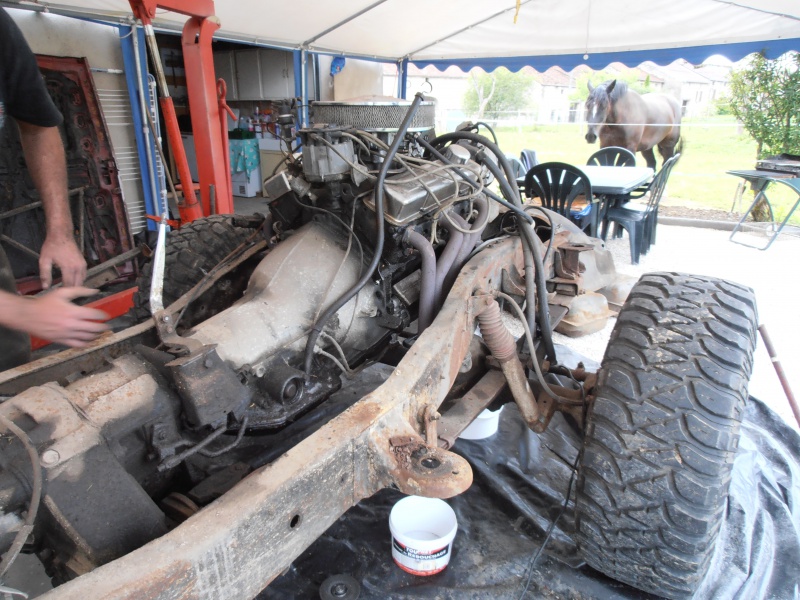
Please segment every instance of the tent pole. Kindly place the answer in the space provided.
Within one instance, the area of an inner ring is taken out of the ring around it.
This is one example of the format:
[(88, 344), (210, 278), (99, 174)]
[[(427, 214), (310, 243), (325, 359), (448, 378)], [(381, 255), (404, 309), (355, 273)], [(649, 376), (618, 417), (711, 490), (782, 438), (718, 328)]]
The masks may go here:
[(404, 99), (406, 98), (407, 90), (408, 61), (409, 59), (405, 58), (397, 62), (398, 74), (398, 97)]

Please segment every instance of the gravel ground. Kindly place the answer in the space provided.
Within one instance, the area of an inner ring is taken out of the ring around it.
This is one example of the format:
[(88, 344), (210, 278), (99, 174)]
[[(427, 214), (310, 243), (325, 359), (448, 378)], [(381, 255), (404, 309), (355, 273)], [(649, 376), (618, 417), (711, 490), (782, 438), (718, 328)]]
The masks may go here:
[[(628, 234), (608, 242), (607, 247), (612, 254), (619, 273), (637, 278), (646, 272), (675, 271), (725, 278), (752, 287), (756, 293), (760, 322), (766, 326), (795, 396), (800, 390), (800, 320), (797, 300), (800, 293), (800, 278), (796, 275), (800, 256), (800, 238), (784, 235), (780, 236), (766, 252), (753, 249), (729, 241), (730, 232), (702, 228), (666, 226), (662, 224), (658, 228), (657, 244), (640, 261), (640, 265), (631, 265)], [(800, 430), (790, 408), (771, 361), (759, 337), (753, 377), (750, 386), (750, 394), (767, 403), (793, 427)], [(594, 360), (601, 361), (612, 329), (617, 319), (611, 318), (604, 330), (581, 338), (570, 338), (556, 333), (555, 340)]]
[(700, 209), (692, 207), (678, 206), (660, 205), (659, 210), (659, 214), (663, 216), (694, 219), (711, 221), (738, 222), (741, 218), (741, 213), (715, 209)]

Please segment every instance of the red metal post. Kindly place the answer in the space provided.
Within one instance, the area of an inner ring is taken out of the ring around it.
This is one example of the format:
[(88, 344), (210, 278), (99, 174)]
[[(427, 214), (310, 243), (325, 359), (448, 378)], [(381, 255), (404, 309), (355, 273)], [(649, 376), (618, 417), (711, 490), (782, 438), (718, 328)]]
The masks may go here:
[[(233, 213), (233, 203), (229, 173), (226, 169), (227, 159), (223, 141), (222, 120), (226, 115), (220, 115), (216, 81), (211, 44), (213, 34), (220, 26), (216, 18), (200, 18), (192, 17), (184, 26), (182, 40), (182, 44), (192, 125), (195, 142), (201, 201), (204, 215)], [(214, 190), (215, 206), (211, 205), (212, 185)]]

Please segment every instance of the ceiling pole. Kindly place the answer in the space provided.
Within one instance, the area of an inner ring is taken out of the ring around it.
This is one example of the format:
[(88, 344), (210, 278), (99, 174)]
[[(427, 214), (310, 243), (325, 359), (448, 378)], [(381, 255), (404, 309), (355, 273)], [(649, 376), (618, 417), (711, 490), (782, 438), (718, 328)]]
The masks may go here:
[(345, 19), (339, 22), (319, 33), (313, 36), (301, 44), (301, 47), (309, 47), (314, 42), (320, 38), (332, 32), (346, 24), (354, 20), (384, 3), (389, 0), (379, 0), (357, 12), (349, 16)]
[(298, 113), (298, 129), (304, 128), (308, 126), (308, 110), (309, 106), (308, 89), (308, 77), (307, 66), (308, 54), (306, 49), (304, 47), (299, 51), (293, 51), (294, 60), (295, 80), (295, 94), (301, 98), (301, 104)]
[[(499, 16), (512, 11), (516, 12), (518, 8), (515, 2), (515, 5), (509, 8), (497, 12), (478, 21), (474, 22), (428, 44), (408, 53), (407, 56), (413, 60), (413, 55), (437, 44), (453, 37), (463, 32), (485, 23)], [(534, 0), (522, 0), (519, 5), (520, 7)]]
[(408, 59), (405, 58), (397, 62), (398, 76), (398, 97), (406, 100), (407, 92), (408, 66)]

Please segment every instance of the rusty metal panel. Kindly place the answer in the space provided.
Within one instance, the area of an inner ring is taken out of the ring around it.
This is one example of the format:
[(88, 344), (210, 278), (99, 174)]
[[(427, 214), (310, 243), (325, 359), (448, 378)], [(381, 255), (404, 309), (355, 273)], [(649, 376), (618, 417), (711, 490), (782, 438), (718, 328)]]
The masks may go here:
[[(133, 245), (113, 151), (86, 58), (39, 56), (37, 61), (51, 96), (64, 117), (60, 130), (66, 153), (69, 190), (79, 190), (80, 194), (71, 194), (71, 207), (75, 230), (90, 267), (131, 250)], [(0, 211), (20, 210), (3, 221), (0, 232), (27, 248), (37, 252), (44, 240), (44, 218), (41, 209), (25, 210), (28, 206), (37, 204), (38, 197), (29, 177), (21, 153), (20, 143), (15, 128), (10, 128), (6, 146), (0, 152), (0, 172), (7, 181), (5, 194), (0, 194)], [(33, 255), (12, 245), (6, 245), (16, 278), (38, 274), (38, 263)], [(135, 276), (135, 265), (132, 260), (116, 268), (120, 276)]]

